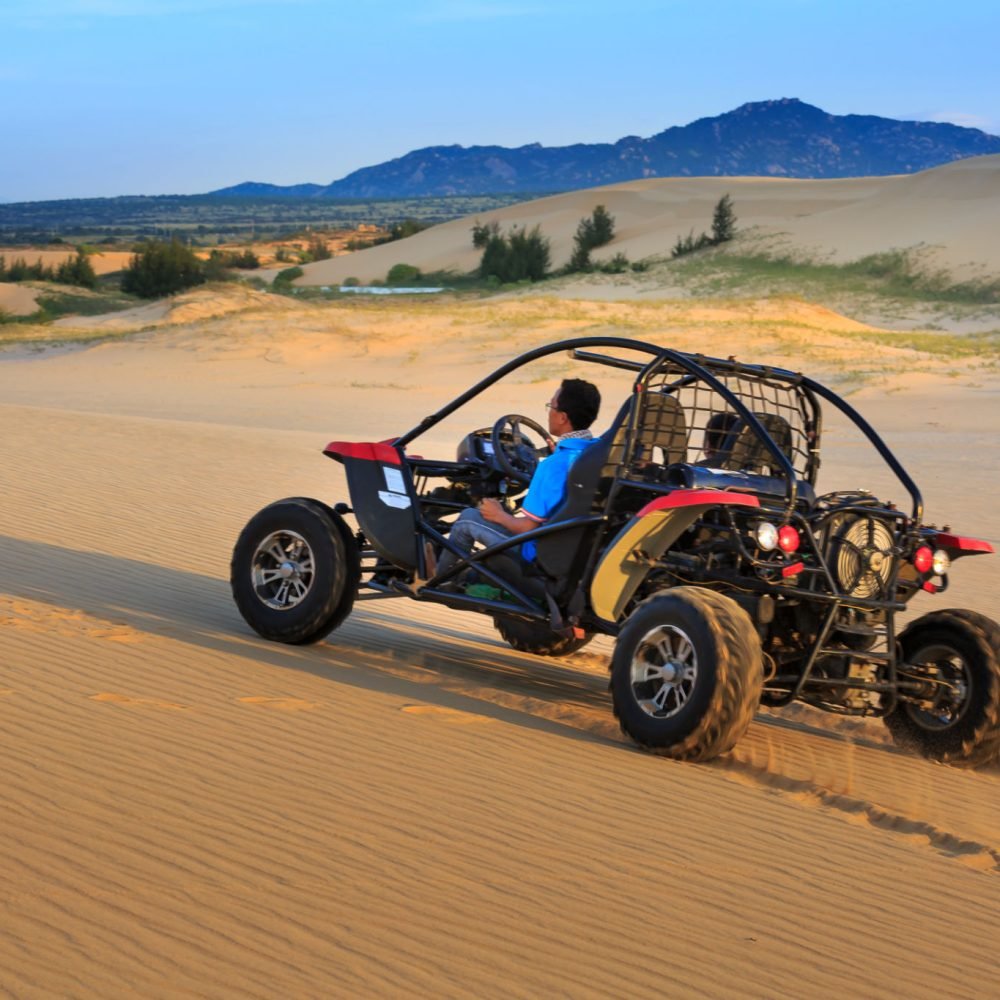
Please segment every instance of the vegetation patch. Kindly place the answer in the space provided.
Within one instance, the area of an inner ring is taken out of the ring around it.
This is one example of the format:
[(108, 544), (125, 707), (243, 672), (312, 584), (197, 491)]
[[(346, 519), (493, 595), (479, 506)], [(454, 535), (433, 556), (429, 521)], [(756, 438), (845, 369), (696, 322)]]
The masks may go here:
[(766, 251), (742, 254), (730, 252), (696, 255), (671, 263), (671, 274), (697, 295), (793, 294), (816, 299), (841, 294), (868, 294), (890, 297), (909, 302), (982, 306), (1000, 303), (1000, 278), (962, 281), (957, 282), (945, 272), (925, 269), (910, 251), (892, 250), (840, 264), (810, 261), (787, 254), (773, 254)]

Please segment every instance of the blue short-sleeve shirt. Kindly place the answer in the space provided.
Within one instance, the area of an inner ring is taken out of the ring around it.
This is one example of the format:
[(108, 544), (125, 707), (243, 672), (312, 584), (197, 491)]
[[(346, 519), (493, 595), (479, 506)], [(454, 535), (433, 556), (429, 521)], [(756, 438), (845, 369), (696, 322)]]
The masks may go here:
[[(540, 462), (532, 478), (528, 491), (522, 504), (522, 513), (540, 523), (548, 519), (565, 498), (568, 475), (573, 463), (585, 449), (594, 443), (593, 438), (569, 438), (558, 441), (554, 452)], [(528, 561), (534, 561), (537, 545), (532, 541), (524, 544), (521, 548), (522, 557)]]

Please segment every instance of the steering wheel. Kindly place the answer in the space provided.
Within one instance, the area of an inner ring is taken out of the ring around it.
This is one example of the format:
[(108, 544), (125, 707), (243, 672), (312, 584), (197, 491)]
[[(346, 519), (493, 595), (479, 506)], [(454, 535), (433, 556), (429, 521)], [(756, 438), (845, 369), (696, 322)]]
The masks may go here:
[[(492, 443), (496, 462), (505, 475), (522, 487), (527, 486), (540, 460), (550, 454), (555, 449), (555, 442), (545, 429), (533, 419), (517, 414), (508, 414), (498, 419), (492, 427)], [(541, 437), (544, 443), (541, 447), (521, 432), (522, 425)]]

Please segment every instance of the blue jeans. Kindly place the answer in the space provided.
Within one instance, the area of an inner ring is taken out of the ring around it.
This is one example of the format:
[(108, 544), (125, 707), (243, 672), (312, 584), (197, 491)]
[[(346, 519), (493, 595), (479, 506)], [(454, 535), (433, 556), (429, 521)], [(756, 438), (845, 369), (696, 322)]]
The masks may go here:
[[(487, 547), (495, 545), (511, 537), (513, 533), (499, 525), (485, 520), (477, 508), (466, 508), (454, 523), (448, 536), (450, 541), (466, 555), (471, 553), (475, 544), (479, 543)], [(438, 574), (457, 565), (459, 557), (448, 550), (444, 550), (438, 562)], [(509, 553), (516, 556), (516, 548)]]

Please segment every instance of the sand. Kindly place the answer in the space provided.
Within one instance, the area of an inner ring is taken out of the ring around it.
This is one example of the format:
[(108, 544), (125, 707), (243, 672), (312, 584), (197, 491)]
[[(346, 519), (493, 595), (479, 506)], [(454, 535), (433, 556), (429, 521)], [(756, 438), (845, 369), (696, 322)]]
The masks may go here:
[(15, 316), (26, 316), (34, 313), (37, 309), (38, 288), (25, 286), (18, 283), (0, 283), (0, 311)]
[[(401, 600), (365, 603), (322, 645), (300, 648), (264, 643), (245, 627), (228, 595), (228, 557), (241, 526), (262, 504), (290, 494), (347, 499), (341, 467), (320, 454), (328, 439), (376, 440), (403, 431), (505, 358), (556, 336), (612, 331), (717, 353), (784, 362), (844, 385), (922, 483), (932, 518), (999, 545), (994, 498), (1000, 490), (1000, 381), (995, 370), (863, 340), (864, 326), (804, 303), (573, 303), (530, 299), (505, 302), (307, 305), (202, 289), (139, 316), (88, 322), (88, 332), (144, 332), (88, 347), (0, 354), (0, 474), (5, 517), (0, 550), (0, 908), (0, 994), (21, 997), (525, 996), (986, 997), (996, 992), (1000, 906), (1000, 770), (970, 772), (932, 764), (892, 746), (878, 721), (842, 720), (802, 708), (760, 714), (734, 753), (709, 765), (683, 765), (641, 754), (616, 730), (605, 686), (610, 640), (548, 662), (502, 645), (487, 619)], [(536, 416), (567, 367), (560, 359), (464, 411), (434, 434), (424, 453), (450, 455), (461, 433), (514, 409)], [(951, 592), (918, 608), (966, 605), (1000, 618), (997, 560), (979, 556), (956, 566)], [(877, 478), (876, 462), (831, 419), (823, 474), (851, 487)]]
[[(562, 267), (570, 257), (576, 225), (602, 203), (616, 219), (615, 241), (593, 254), (595, 261), (623, 252), (633, 261), (668, 256), (678, 238), (710, 229), (714, 205), (728, 192), (732, 198), (744, 249), (794, 253), (814, 259), (844, 262), (887, 250), (913, 250), (929, 269), (943, 269), (962, 279), (996, 276), (1000, 263), (1000, 155), (971, 158), (913, 175), (827, 180), (800, 180), (761, 178), (654, 178), (557, 195), (482, 214), (480, 222), (496, 221), (504, 228), (538, 225), (551, 242), (553, 267)], [(301, 285), (336, 285), (351, 276), (365, 282), (384, 279), (392, 265), (404, 262), (428, 272), (441, 270), (470, 271), (478, 265), (481, 254), (471, 244), (471, 219), (458, 219), (400, 241), (305, 266)]]

